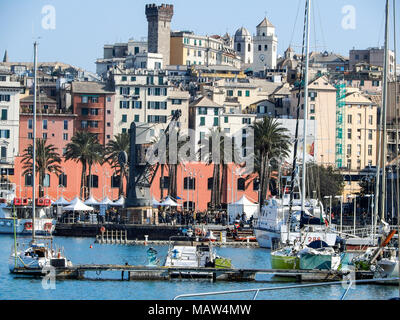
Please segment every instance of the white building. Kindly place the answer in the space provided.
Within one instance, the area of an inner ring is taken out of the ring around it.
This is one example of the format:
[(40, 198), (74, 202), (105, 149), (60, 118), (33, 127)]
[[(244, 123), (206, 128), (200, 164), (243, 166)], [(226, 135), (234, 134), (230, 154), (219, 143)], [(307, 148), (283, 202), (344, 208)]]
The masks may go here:
[(11, 169), (14, 161), (14, 157), (18, 155), (19, 149), (19, 104), (21, 87), (19, 82), (15, 81), (11, 78), (11, 73), (7, 71), (0, 71), (0, 166), (2, 174), (6, 170)]
[(254, 54), (253, 63), (253, 71), (256, 72), (264, 71), (264, 69), (275, 69), (277, 61), (277, 51), (278, 39), (275, 34), (275, 28), (270, 21), (269, 21), (265, 17), (262, 22), (256, 27), (256, 36), (253, 37)]
[(188, 92), (177, 89), (170, 84), (167, 78), (169, 73), (164, 70), (128, 69), (122, 69), (116, 68), (111, 72), (111, 77), (114, 82), (116, 94), (115, 98), (113, 131), (115, 135), (123, 132), (127, 132), (132, 122), (153, 124), (153, 128), (149, 131), (150, 137), (159, 135), (169, 124), (173, 110), (181, 109), (182, 115), (177, 123), (180, 128), (188, 128), (188, 106), (190, 96)]
[(157, 53), (153, 53), (143, 52), (141, 53), (137, 53), (136, 55), (132, 56), (128, 56), (126, 59), (126, 68), (143, 69), (153, 70), (158, 69), (163, 69), (163, 58), (162, 54)]

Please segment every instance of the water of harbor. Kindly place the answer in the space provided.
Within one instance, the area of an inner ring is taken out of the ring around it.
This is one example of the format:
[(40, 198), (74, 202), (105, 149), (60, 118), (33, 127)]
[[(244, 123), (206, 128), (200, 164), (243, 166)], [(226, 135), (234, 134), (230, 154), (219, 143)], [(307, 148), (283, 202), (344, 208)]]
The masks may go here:
[[(216, 291), (237, 290), (287, 285), (292, 283), (275, 282), (271, 283), (271, 276), (265, 275), (257, 275), (257, 282), (213, 282), (201, 280), (192, 281), (188, 280), (156, 281), (120, 281), (121, 272), (103, 272), (98, 276), (94, 271), (84, 274), (90, 279), (78, 280), (56, 280), (56, 290), (43, 290), (42, 279), (22, 278), (16, 278), (9, 273), (8, 260), (14, 240), (12, 236), (0, 235), (0, 300), (172, 300), (175, 296), (183, 294)], [(75, 264), (116, 264), (147, 265), (147, 251), (149, 247), (143, 246), (113, 245), (106, 245), (94, 244), (94, 240), (89, 238), (74, 238), (54, 237), (54, 243), (65, 248), (66, 255)], [(305, 288), (260, 292), (257, 298), (259, 300), (332, 300), (339, 299), (345, 290), (340, 286), (325, 286), (327, 287)], [(218, 255), (231, 258), (235, 268), (256, 268), (263, 269), (270, 268), (269, 255), (269, 250), (257, 248), (216, 248)], [(355, 289), (350, 290), (346, 299), (351, 300), (385, 300), (398, 296), (398, 288), (394, 286), (376, 285), (357, 285)], [(243, 294), (233, 294), (218, 296), (207, 296), (208, 300), (217, 299), (222, 300), (226, 299), (245, 300), (253, 298), (253, 292)], [(163, 264), (168, 246), (154, 246)], [(99, 278), (109, 280), (100, 282)]]

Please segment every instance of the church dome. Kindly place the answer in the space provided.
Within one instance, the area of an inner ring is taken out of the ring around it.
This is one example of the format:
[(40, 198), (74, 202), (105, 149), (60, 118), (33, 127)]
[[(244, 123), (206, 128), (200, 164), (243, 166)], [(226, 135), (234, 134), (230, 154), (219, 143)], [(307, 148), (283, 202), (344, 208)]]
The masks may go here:
[(251, 36), (250, 32), (246, 29), (246, 28), (242, 27), (238, 29), (235, 34), (235, 38), (238, 37), (244, 37)]

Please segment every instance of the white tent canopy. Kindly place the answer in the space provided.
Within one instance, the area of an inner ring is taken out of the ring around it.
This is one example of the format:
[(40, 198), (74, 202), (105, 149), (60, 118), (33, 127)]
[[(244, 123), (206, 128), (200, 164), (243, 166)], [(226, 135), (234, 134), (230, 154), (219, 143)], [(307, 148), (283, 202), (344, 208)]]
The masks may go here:
[(80, 202), (78, 201), (82, 202), (78, 196), (74, 198), (69, 204), (69, 205), (73, 205), (78, 202)]
[(79, 199), (77, 199), (77, 201), (73, 204), (71, 204), (63, 208), (64, 211), (91, 211), (95, 210), (91, 207), (86, 205)]
[(125, 199), (122, 195), (118, 200), (112, 203), (113, 206), (122, 206), (120, 207), (124, 206), (125, 202)]
[(114, 203), (107, 197), (105, 197), (99, 205), (111, 205)]
[(52, 205), (58, 205), (65, 206), (70, 204), (70, 202), (68, 202), (65, 198), (61, 196), (58, 200), (52, 203)]
[(158, 201), (153, 197), (152, 200), (152, 205), (153, 207), (157, 207), (160, 206), (161, 203)]
[(83, 203), (86, 205), (99, 205), (99, 203), (91, 194), (90, 197)]
[(181, 205), (172, 200), (169, 196), (163, 201), (163, 202), (158, 205), (162, 206), (166, 206), (175, 207), (181, 206)]
[(259, 205), (256, 203), (254, 203), (246, 198), (246, 196), (244, 196), (236, 202), (229, 204), (228, 205), (228, 209), (229, 223), (233, 223), (239, 213), (240, 217), (244, 212), (246, 215), (247, 219), (249, 219), (253, 216), (254, 218), (257, 217), (259, 210)]

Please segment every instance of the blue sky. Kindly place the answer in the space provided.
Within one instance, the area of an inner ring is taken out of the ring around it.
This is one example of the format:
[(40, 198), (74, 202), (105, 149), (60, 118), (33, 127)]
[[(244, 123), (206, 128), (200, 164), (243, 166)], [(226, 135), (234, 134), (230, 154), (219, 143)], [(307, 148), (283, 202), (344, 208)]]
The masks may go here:
[[(296, 51), (300, 52), (301, 39), (304, 15), (304, 0), (204, 0), (200, 1), (184, 0), (159, 1), (125, 0), (0, 0), (0, 59), (7, 48), (10, 61), (33, 61), (33, 40), (40, 36), (39, 61), (60, 61), (90, 70), (95, 71), (95, 59), (103, 56), (103, 45), (118, 42), (126, 42), (130, 37), (139, 40), (147, 35), (147, 23), (144, 11), (146, 3), (170, 3), (174, 5), (174, 16), (171, 24), (173, 30), (191, 30), (200, 35), (224, 34), (226, 32), (233, 34), (240, 27), (245, 26), (251, 33), (255, 33), (256, 25), (266, 16), (275, 25), (279, 43), (277, 52), (281, 55), (291, 42)], [(311, 49), (318, 51), (326, 50), (348, 55), (348, 51), (353, 48), (364, 48), (383, 45), (384, 35), (384, 0), (313, 0), (314, 6), (311, 27)], [(44, 5), (53, 5), (56, 11), (56, 26), (54, 30), (46, 30), (42, 28), (42, 20), (44, 16), (41, 12)], [(348, 5), (355, 7), (355, 29), (342, 29), (342, 22), (344, 15), (341, 8)], [(397, 3), (397, 31), (400, 35), (400, 3)]]

